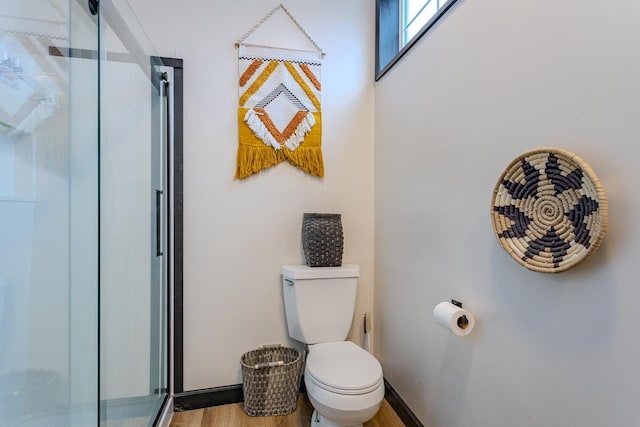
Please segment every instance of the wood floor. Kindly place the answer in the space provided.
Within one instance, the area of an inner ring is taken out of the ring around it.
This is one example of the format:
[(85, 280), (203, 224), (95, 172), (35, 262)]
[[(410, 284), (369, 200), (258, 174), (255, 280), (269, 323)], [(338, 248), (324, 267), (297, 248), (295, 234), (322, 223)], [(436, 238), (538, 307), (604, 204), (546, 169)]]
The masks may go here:
[[(208, 427), (212, 426), (231, 427), (309, 427), (313, 409), (305, 393), (300, 394), (296, 411), (290, 415), (275, 417), (249, 417), (244, 413), (242, 403), (233, 404), (183, 412), (175, 413), (172, 420), (171, 427)], [(405, 425), (387, 402), (383, 400), (381, 409), (373, 419), (364, 424), (365, 427), (404, 427)]]

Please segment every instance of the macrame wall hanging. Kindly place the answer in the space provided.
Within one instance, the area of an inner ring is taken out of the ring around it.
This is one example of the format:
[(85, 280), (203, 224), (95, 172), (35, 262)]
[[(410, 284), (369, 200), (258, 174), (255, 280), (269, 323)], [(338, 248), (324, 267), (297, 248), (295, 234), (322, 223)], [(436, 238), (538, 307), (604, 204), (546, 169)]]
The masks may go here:
[(548, 147), (531, 150), (520, 155), (506, 168), (495, 186), (491, 208), (494, 233), (503, 249), (524, 267), (534, 271), (549, 273), (561, 272), (582, 262), (598, 248), (606, 233), (608, 220), (608, 204), (605, 192), (599, 180), (587, 163), (571, 152), (557, 148)]
[[(243, 179), (285, 161), (314, 176), (324, 177), (324, 168), (321, 147), (321, 63), (324, 53), (281, 3), (268, 14), (235, 44), (238, 49), (239, 77), (238, 126), (239, 143), (235, 178)], [(316, 51), (308, 51), (250, 44), (244, 42), (251, 34), (274, 15), (278, 10), (282, 10), (314, 47)]]

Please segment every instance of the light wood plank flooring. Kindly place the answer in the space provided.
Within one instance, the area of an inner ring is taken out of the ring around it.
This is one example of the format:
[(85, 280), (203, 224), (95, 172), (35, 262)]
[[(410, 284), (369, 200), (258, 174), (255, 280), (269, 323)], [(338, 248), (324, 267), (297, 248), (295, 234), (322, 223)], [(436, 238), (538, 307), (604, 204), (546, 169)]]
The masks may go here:
[[(208, 427), (212, 426), (233, 427), (309, 427), (313, 409), (305, 393), (300, 394), (296, 411), (289, 415), (277, 417), (249, 417), (244, 413), (242, 403), (233, 404), (175, 413), (170, 427)], [(364, 424), (365, 427), (404, 427), (405, 425), (387, 402), (383, 400), (381, 409), (373, 419)]]

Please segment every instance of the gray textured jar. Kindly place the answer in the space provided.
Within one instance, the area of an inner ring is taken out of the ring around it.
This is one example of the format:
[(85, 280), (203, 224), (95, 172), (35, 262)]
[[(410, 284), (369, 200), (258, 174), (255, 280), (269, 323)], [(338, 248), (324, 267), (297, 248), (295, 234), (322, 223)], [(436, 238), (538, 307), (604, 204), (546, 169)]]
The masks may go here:
[(312, 213), (304, 213), (303, 217), (302, 232), (302, 243), (306, 264), (312, 267), (334, 267), (342, 265), (342, 260), (344, 244), (343, 229), (340, 214)]

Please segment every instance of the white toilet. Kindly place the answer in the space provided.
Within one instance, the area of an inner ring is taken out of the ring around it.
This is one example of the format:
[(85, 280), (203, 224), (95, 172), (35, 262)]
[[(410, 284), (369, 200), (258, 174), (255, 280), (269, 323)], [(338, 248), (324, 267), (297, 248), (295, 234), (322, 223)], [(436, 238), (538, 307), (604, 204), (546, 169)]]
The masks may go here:
[(351, 426), (358, 427), (375, 416), (384, 397), (384, 383), (381, 365), (374, 356), (350, 341), (346, 341), (354, 316), (359, 265), (345, 265), (341, 267), (309, 267), (305, 265), (288, 265), (282, 267), (284, 303), (289, 334), (293, 339), (309, 345), (309, 352), (306, 362), (304, 377), (309, 399), (315, 409), (311, 422), (311, 427), (340, 427)]

